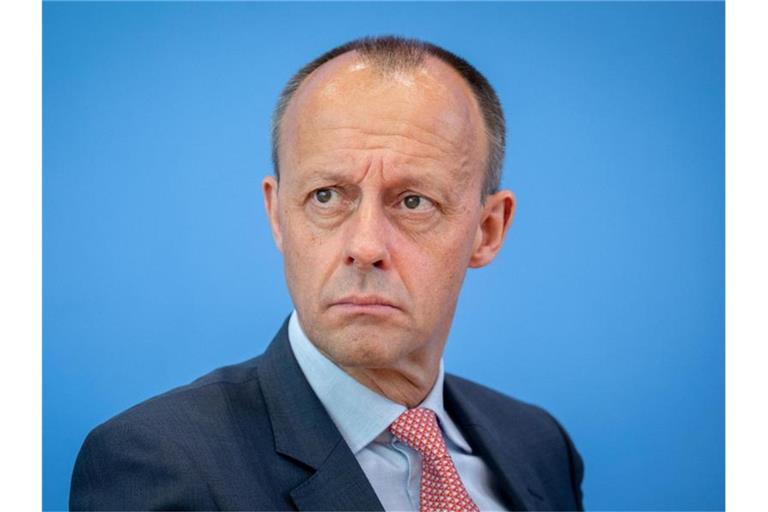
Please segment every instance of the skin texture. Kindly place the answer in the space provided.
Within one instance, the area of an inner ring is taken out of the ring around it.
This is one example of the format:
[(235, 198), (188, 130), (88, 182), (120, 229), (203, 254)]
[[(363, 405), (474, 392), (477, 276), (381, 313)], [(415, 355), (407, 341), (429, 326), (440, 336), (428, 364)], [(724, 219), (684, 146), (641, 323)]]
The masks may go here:
[(480, 200), (488, 148), (481, 113), (468, 85), (448, 65), (429, 57), (421, 68), (386, 74), (351, 51), (323, 64), (303, 82), (284, 114), (279, 155), (281, 164), (279, 185), (272, 175), (263, 180), (262, 189), (275, 243), (283, 255), (286, 281), (302, 327), (317, 348), (359, 382), (394, 401), (412, 408), (422, 402), (434, 384), (466, 269), (490, 264), (500, 249), (513, 216), (515, 201), (512, 192), (504, 190)]

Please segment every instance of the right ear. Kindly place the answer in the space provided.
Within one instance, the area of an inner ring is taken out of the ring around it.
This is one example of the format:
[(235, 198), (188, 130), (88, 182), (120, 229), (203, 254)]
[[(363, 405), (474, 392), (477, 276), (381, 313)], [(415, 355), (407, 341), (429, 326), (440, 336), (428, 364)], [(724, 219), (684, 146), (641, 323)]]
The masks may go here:
[(264, 178), (262, 182), (262, 187), (265, 207), (269, 220), (274, 241), (279, 251), (283, 253), (282, 240), (282, 236), (280, 227), (279, 216), (278, 187), (278, 182), (275, 177), (270, 175)]

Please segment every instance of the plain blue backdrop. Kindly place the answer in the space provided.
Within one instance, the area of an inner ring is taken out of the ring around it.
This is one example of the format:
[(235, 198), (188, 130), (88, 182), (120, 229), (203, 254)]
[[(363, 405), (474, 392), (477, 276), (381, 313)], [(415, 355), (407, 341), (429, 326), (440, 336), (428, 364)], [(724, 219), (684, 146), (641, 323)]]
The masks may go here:
[(518, 212), (501, 255), (489, 268), (469, 271), (445, 355), (448, 370), (549, 409), (567, 427), (586, 462), (585, 503), (589, 509), (724, 509), (724, 3), (310, 3), (45, 3), (43, 10), (43, 154), (44, 259), (43, 508), (66, 509), (71, 468), (87, 431), (125, 408), (218, 367), (261, 353), (291, 307), (263, 210), (259, 182), (270, 171), (269, 116), (279, 90), (294, 71), (320, 53), (357, 36), (392, 33), (427, 39), (462, 55), (484, 72), (499, 93), (508, 121), (508, 148), (503, 183), (518, 194)]

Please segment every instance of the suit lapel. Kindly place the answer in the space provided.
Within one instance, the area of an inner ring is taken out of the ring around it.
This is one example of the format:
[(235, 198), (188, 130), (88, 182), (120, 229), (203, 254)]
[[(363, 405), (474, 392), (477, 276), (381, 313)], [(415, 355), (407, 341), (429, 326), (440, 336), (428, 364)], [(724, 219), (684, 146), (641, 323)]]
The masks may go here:
[(273, 431), (276, 451), (314, 470), (313, 475), (289, 492), (299, 510), (384, 510), (360, 466), (336, 427), (304, 376), (294, 356), (288, 340), (288, 320), (286, 320), (264, 355), (258, 370), (260, 382)]
[(328, 511), (333, 510), (354, 511), (371, 510), (384, 511), (382, 506), (356, 460), (344, 441), (340, 440), (332, 450), (325, 461), (317, 470), (313, 476), (292, 490), (290, 494), (299, 510), (309, 510)]
[(462, 391), (460, 386), (452, 376), (446, 374), (444, 389), (445, 409), (467, 438), (468, 442), (499, 479), (504, 493), (505, 501), (511, 510), (540, 510), (548, 508), (536, 478), (528, 471), (525, 459), (521, 454), (521, 448), (513, 436), (505, 435), (497, 421), (492, 416), (492, 411), (485, 411), (476, 406)]

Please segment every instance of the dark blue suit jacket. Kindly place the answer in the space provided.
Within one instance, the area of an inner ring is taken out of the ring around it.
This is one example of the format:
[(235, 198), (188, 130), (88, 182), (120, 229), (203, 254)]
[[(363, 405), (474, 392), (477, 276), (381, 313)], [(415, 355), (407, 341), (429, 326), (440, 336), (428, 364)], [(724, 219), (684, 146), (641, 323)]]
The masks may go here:
[[(221, 368), (191, 383), (137, 405), (94, 429), (87, 437), (77, 458), (71, 482), (70, 509), (80, 510), (384, 510), (357, 461), (306, 380), (289, 346), (286, 321), (264, 354), (240, 364)], [(511, 510), (573, 510), (582, 508), (581, 486), (583, 463), (565, 431), (547, 412), (458, 377), (446, 373), (444, 395), (445, 407), (477, 454), (483, 458), (497, 477), (499, 495)]]

